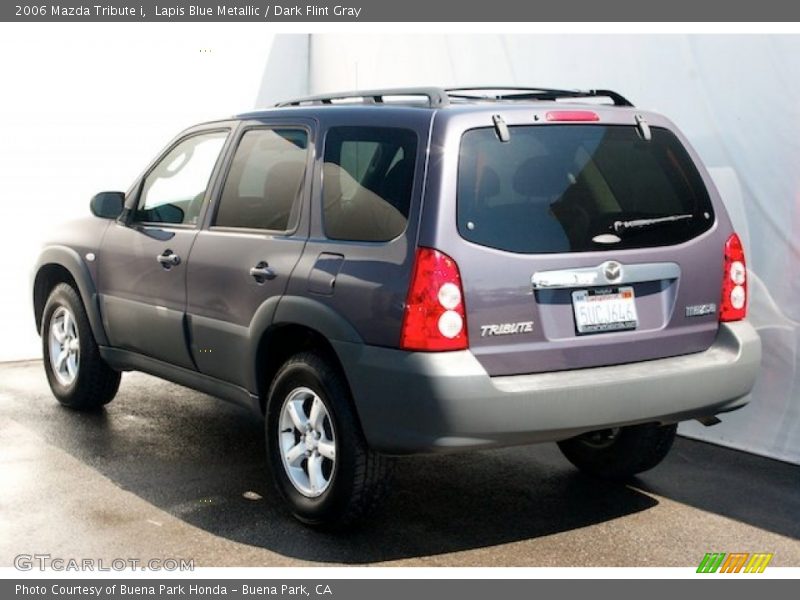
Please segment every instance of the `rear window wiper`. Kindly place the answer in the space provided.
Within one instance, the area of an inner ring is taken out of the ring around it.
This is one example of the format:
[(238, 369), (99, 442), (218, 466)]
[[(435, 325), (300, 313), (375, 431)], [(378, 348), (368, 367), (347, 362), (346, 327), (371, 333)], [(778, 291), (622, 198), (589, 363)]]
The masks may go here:
[(626, 221), (615, 221), (612, 226), (613, 230), (618, 234), (631, 229), (642, 229), (666, 223), (670, 223), (683, 220), (695, 218), (693, 214), (677, 214), (663, 217), (644, 219), (638, 219)]

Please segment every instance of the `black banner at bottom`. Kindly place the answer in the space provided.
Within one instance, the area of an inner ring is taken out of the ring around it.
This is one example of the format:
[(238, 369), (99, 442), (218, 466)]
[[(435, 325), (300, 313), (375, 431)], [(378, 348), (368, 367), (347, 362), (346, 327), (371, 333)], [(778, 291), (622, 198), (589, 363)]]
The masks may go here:
[(779, 579), (706, 574), (690, 579), (656, 580), (648, 579), (613, 580), (493, 579), (332, 579), (266, 580), (215, 579), (205, 580), (180, 579), (128, 580), (98, 579), (92, 580), (62, 579), (47, 579), (3, 580), (0, 586), (0, 598), (20, 600), (127, 600), (144, 598), (150, 600), (198, 599), (263, 600), (267, 599), (300, 600), (311, 598), (321, 600), (422, 600), (428, 598), (443, 598), (463, 600), (534, 598), (546, 593), (552, 597), (575, 597), (579, 594), (601, 600), (623, 594), (627, 597), (646, 597), (650, 600), (674, 600), (692, 592), (724, 594), (726, 600), (751, 599), (756, 592), (785, 593), (787, 598), (796, 585), (795, 581)]

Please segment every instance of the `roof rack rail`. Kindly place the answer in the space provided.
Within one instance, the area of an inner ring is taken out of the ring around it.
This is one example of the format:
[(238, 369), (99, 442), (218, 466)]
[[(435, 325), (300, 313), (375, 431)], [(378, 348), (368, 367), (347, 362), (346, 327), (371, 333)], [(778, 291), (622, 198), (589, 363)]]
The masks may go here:
[(564, 90), (558, 89), (498, 86), (475, 86), (452, 88), (426, 87), (395, 88), (351, 91), (302, 97), (276, 103), (274, 107), (283, 107), (309, 105), (330, 105), (338, 101), (358, 100), (367, 104), (384, 104), (389, 97), (423, 97), (428, 107), (437, 108), (448, 106), (452, 100), (507, 101), (516, 101), (535, 100), (542, 101), (572, 98), (609, 98), (615, 106), (634, 106), (629, 100), (620, 94), (611, 90), (600, 89), (592, 90)]
[(413, 87), (411, 88), (397, 88), (353, 91), (309, 96), (289, 100), (277, 103), (275, 107), (299, 106), (307, 104), (332, 104), (338, 100), (342, 101), (346, 100), (359, 99), (368, 104), (384, 104), (387, 97), (425, 97), (427, 104), (430, 108), (439, 108), (449, 105), (449, 96), (442, 88), (432, 87)]
[[(536, 88), (497, 86), (479, 86), (471, 87), (448, 88), (444, 90), (451, 99), (495, 101), (506, 100), (538, 100), (542, 101), (573, 98), (608, 98), (617, 106), (625, 106), (632, 107), (633, 105), (629, 100), (617, 92), (605, 89), (585, 90), (569, 90), (546, 88)], [(494, 92), (490, 94), (486, 92)]]

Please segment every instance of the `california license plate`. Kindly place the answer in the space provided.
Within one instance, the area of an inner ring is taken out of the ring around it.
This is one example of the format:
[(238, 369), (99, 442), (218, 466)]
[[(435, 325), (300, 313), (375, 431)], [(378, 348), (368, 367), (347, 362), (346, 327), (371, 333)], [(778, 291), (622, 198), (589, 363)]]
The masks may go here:
[(576, 329), (579, 334), (585, 334), (634, 329), (637, 327), (638, 321), (633, 287), (628, 287), (593, 289), (573, 291), (572, 296), (573, 308), (575, 317)]

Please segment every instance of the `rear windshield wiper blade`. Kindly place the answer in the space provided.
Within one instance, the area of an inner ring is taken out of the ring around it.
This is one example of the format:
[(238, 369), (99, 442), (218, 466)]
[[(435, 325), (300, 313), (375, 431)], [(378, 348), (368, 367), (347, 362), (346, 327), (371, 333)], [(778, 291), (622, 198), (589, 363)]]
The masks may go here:
[(694, 218), (694, 214), (678, 214), (663, 217), (644, 219), (638, 219), (626, 221), (615, 221), (612, 226), (613, 230), (617, 233), (621, 233), (627, 230), (634, 229), (639, 229), (646, 228), (661, 224), (674, 222)]

